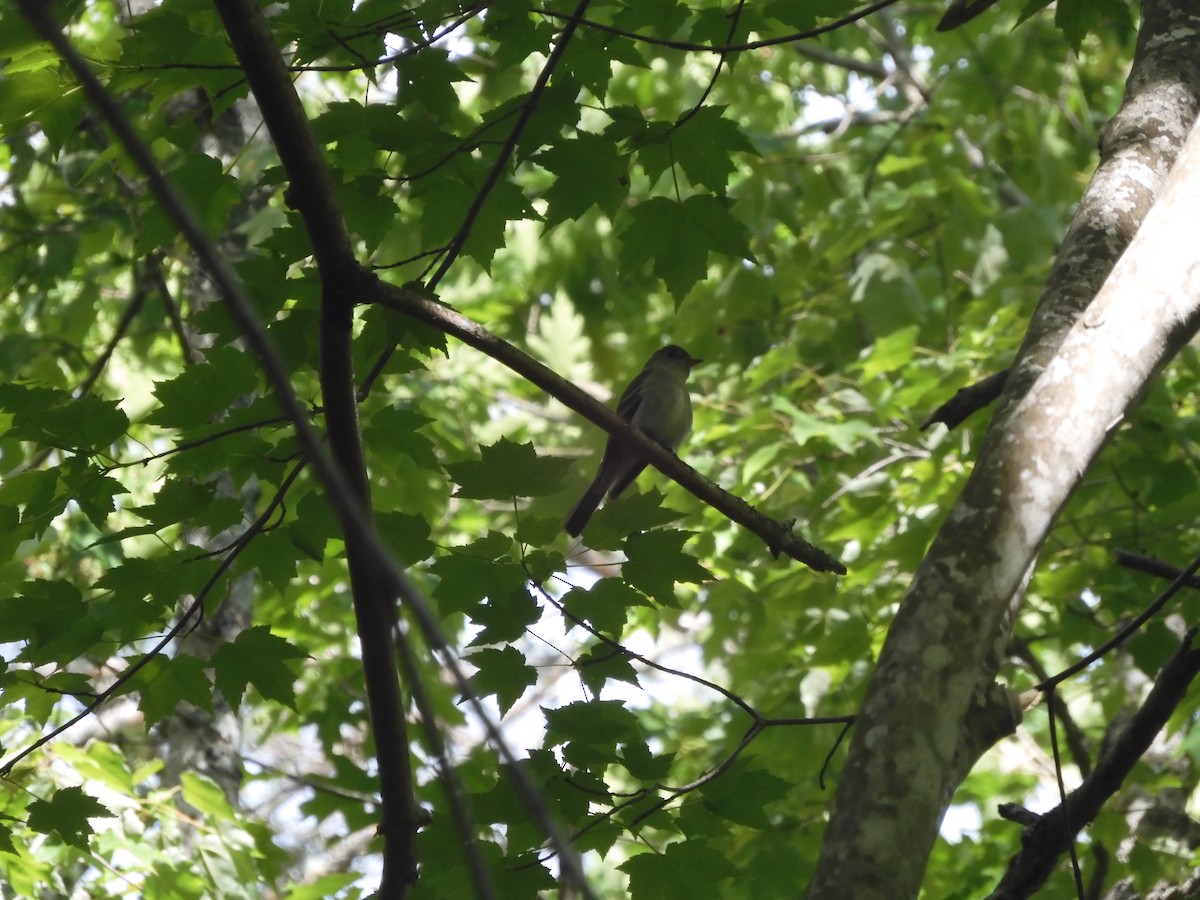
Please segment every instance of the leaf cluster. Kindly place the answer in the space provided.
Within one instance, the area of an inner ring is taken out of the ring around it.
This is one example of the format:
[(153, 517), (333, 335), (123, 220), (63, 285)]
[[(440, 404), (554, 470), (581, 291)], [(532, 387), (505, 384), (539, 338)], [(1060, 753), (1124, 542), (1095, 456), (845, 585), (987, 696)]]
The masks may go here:
[[(353, 326), (357, 373), (377, 372), (358, 408), (378, 525), (472, 668), (472, 686), (498, 714), (606, 897), (794, 897), (815, 861), (840, 726), (800, 720), (853, 714), (898, 599), (970, 464), (985, 412), (954, 433), (919, 434), (916, 425), (951, 392), (1010, 360), (1093, 159), (1098, 129), (1115, 107), (1134, 38), (1128, 4), (1063, 2), (998, 12), (964, 37), (935, 34), (936, 17), (904, 4), (812, 40), (725, 49), (813, 28), (854, 11), (848, 2), (758, 4), (593, 3), (545, 87), (536, 84), (574, 5), (294, 2), (273, 6), (270, 27), (296, 78), (361, 258), (394, 284), (439, 278), (438, 298), (595, 392), (615, 392), (666, 338), (711, 361), (694, 376), (696, 430), (682, 452), (705, 476), (840, 553), (852, 572), (837, 583), (765, 555), (759, 542), (661, 479), (605, 507), (586, 533), (586, 552), (558, 530), (604, 439), (494, 361), (381, 309), (359, 310)], [(0, 204), (0, 362), (11, 376), (0, 392), (3, 749), (10, 758), (131, 673), (102, 707), (137, 711), (113, 733), (76, 739), (71, 730), (12, 770), (0, 838), (1, 877), (24, 896), (91, 885), (99, 897), (136, 883), (145, 896), (356, 895), (375, 824), (374, 767), (339, 524), (234, 328), (169, 224), (49, 50), (8, 9), (0, 11), (4, 202)], [(301, 396), (320, 425), (318, 284), (307, 240), (216, 14), (205, 4), (171, 0), (130, 18), (110, 4), (72, 9), (71, 32), (235, 265)], [(1146, 579), (1111, 566), (1114, 545), (1177, 560), (1194, 550), (1196, 360), (1186, 353), (1154, 388), (1127, 440), (1119, 435), (1057, 526), (1023, 614), (1006, 678), (1023, 688), (1095, 646), (1150, 599)], [(506, 897), (553, 890), (555, 861), (458, 697), (426, 654), (418, 665), (493, 878)], [(993, 814), (996, 800), (1023, 802), (1045, 782), (1045, 768), (997, 757), (971, 777), (958, 800), (983, 816), (978, 833), (937, 848), (927, 888), (931, 896), (974, 896), (994, 882), (1017, 832)], [(1173, 836), (1146, 836), (1123, 813), (1135, 798), (1194, 788), (1193, 717), (1181, 711), (1165, 750), (1092, 833), (1108, 851), (1134, 846), (1123, 871), (1143, 883), (1182, 871), (1190, 854)], [(1159, 622), (1063, 690), (1091, 754), (1174, 648), (1173, 622)], [(214, 711), (226, 703), (244, 724), (246, 784), (235, 803), (201, 775), (166, 776), (167, 724), (181, 708)], [(417, 799), (428, 813), (416, 897), (453, 897), (471, 889), (431, 741), (416, 738)], [(247, 627), (210, 653), (153, 646), (195, 603), (209, 621), (241, 578), (254, 584)], [(1032, 713), (1029, 733), (1046, 748), (1045, 718)], [(1195, 622), (1192, 599), (1174, 613)], [(1046, 896), (1070, 896), (1065, 878)]]

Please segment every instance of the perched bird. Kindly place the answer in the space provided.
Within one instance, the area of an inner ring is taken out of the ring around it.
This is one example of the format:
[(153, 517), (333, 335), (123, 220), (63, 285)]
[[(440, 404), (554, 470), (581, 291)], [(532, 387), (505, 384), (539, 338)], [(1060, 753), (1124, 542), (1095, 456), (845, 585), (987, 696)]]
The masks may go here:
[[(702, 362), (677, 345), (668, 345), (653, 353), (641, 371), (620, 396), (616, 413), (669, 451), (676, 451), (690, 431), (692, 423), (691, 399), (685, 382), (692, 368)], [(565, 520), (564, 529), (570, 536), (579, 536), (602, 500), (615, 498), (629, 486), (647, 465), (635, 449), (613, 436), (609, 436), (599, 468), (590, 486)]]

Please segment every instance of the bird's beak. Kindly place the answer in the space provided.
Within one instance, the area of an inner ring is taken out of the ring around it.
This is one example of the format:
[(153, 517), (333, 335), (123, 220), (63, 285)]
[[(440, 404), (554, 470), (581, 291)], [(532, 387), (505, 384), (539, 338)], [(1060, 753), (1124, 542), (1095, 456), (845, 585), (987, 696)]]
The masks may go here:
[(691, 357), (689, 356), (689, 367), (693, 368), (703, 363), (704, 361), (703, 359)]

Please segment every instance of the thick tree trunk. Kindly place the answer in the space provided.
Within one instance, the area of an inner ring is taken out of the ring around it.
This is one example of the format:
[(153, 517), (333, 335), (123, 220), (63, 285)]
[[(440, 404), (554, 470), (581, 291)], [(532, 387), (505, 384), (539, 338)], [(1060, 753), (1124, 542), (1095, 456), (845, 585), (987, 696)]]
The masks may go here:
[(1092, 459), (1136, 403), (1150, 378), (1194, 334), (1200, 306), (1200, 246), (1195, 239), (1195, 211), (1200, 208), (1200, 132), (1192, 132), (1200, 100), (1200, 3), (1148, 0), (1125, 103), (1102, 135), (1101, 161), (1068, 232), (970, 479), (924, 559), (890, 630), (854, 732), (809, 897), (895, 900), (916, 896), (941, 820), (956, 787), (982, 751), (1004, 731), (994, 679), (1015, 612), (1042, 541)]

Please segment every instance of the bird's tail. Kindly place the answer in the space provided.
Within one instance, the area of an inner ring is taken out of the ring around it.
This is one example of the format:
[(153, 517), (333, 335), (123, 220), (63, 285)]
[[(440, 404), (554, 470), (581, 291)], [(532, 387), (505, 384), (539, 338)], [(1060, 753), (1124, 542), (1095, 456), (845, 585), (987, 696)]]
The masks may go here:
[(596, 510), (605, 495), (604, 487), (593, 484), (584, 494), (566, 518), (564, 522), (564, 529), (569, 536), (578, 537)]

